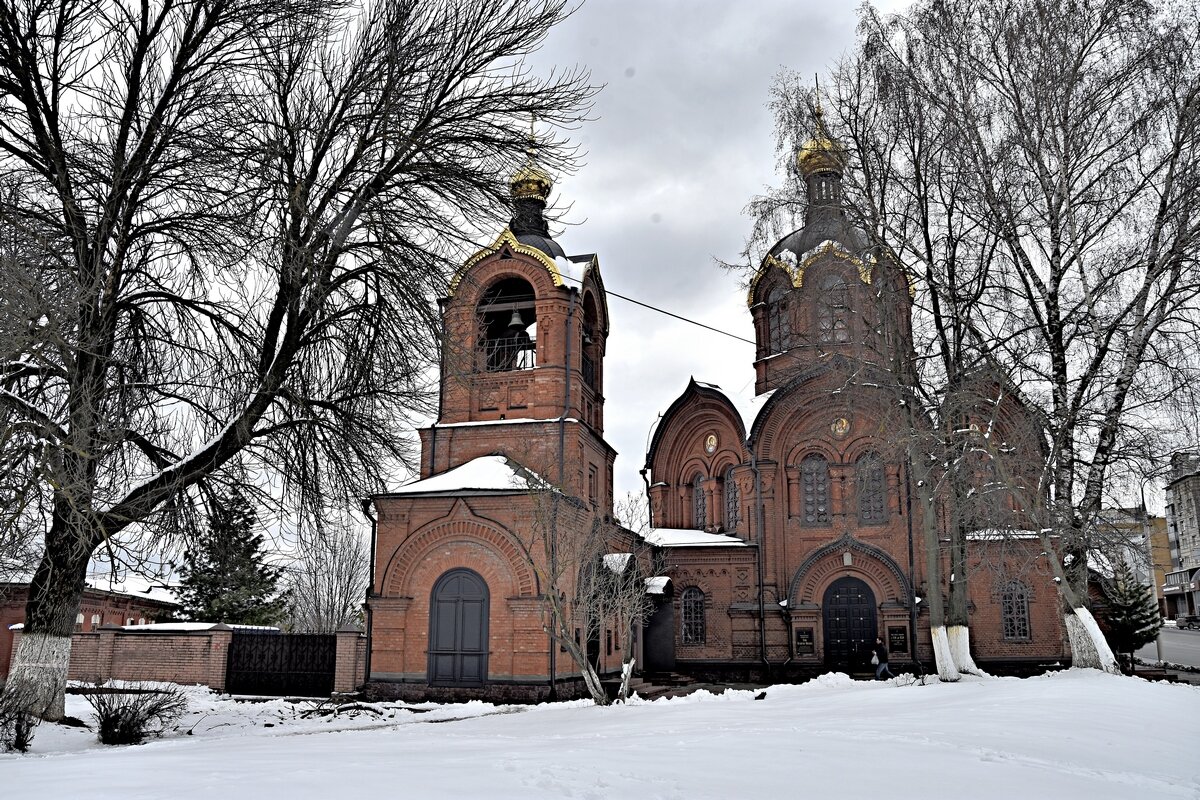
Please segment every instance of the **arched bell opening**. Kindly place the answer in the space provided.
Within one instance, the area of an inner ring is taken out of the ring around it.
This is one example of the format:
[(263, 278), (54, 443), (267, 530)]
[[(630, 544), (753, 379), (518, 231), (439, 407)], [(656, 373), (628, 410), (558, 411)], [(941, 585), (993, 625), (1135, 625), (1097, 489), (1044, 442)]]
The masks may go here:
[(594, 296), (589, 292), (584, 295), (582, 305), (581, 346), (581, 371), (584, 384), (598, 394), (601, 393), (601, 355), (599, 337), (599, 318)]
[(536, 351), (537, 317), (534, 291), (532, 285), (522, 278), (510, 277), (499, 281), (485, 292), (477, 308), (479, 331), (478, 361), (480, 369), (489, 372), (532, 369), (536, 366)]

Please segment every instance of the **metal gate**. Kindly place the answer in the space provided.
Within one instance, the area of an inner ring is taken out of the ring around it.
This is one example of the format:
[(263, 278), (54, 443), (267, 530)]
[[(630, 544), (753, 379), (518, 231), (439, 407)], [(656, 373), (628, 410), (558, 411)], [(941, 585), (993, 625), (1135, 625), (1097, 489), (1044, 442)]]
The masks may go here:
[(336, 634), (287, 634), (275, 632), (239, 631), (235, 629), (228, 653), (226, 680), (226, 691), (232, 694), (327, 696), (332, 693), (336, 659)]

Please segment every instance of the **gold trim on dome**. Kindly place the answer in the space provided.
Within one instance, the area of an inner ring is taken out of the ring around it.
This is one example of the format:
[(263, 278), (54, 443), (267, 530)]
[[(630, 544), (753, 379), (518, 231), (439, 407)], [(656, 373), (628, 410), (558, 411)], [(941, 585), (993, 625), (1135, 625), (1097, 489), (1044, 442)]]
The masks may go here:
[(827, 240), (809, 253), (808, 257), (798, 264), (793, 279), (793, 283), (796, 288), (802, 288), (805, 270), (821, 258), (827, 255), (844, 262), (851, 264), (857, 268), (861, 282), (867, 285), (872, 284), (871, 265), (875, 263), (874, 257), (869, 257), (869, 263), (857, 257), (833, 240)]
[(506, 246), (515, 253), (533, 258), (544, 267), (550, 275), (555, 286), (563, 286), (564, 282), (554, 260), (537, 248), (519, 242), (509, 228), (505, 228), (493, 244), (480, 250), (465, 261), (452, 278), (449, 287), (449, 296), (454, 296), (463, 278), (469, 270), (481, 261), (489, 256), (499, 252)]
[(758, 270), (752, 279), (748, 290), (747, 301), (748, 308), (755, 304), (754, 297), (758, 285), (771, 267), (775, 267), (782, 270), (791, 282), (794, 278), (791, 269), (784, 263), (777, 259), (769, 253), (763, 260)]

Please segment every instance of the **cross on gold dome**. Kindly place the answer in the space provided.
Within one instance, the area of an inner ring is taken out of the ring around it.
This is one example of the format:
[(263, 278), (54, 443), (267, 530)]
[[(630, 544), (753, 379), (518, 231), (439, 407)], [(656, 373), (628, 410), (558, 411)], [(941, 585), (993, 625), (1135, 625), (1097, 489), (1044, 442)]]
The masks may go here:
[(527, 157), (525, 163), (510, 179), (511, 194), (513, 199), (533, 199), (545, 201), (553, 187), (553, 181), (549, 174), (536, 163), (536, 134), (535, 130), (536, 114), (531, 114), (529, 133), (529, 145), (526, 150)]

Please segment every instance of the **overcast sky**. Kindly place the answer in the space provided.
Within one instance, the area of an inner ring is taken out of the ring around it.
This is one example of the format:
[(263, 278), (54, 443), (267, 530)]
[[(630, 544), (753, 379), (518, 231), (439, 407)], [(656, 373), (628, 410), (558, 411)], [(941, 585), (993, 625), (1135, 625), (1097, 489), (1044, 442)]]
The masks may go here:
[[(752, 197), (778, 181), (768, 99), (774, 76), (784, 67), (806, 75), (825, 72), (854, 42), (857, 3), (834, 0), (775, 0), (738, 3), (654, 0), (589, 0), (565, 23), (552, 31), (546, 44), (531, 61), (540, 73), (554, 66), (585, 66), (604, 88), (595, 102), (594, 119), (576, 133), (587, 157), (578, 173), (558, 180), (550, 202), (571, 207), (557, 239), (568, 253), (598, 252), (606, 288), (753, 340), (742, 277), (723, 270), (716, 260), (736, 261), (752, 225), (742, 210)], [(615, 477), (617, 497), (644, 489), (640, 478), (650, 427), (694, 376), (735, 393), (753, 393), (753, 346), (670, 318), (610, 297), (611, 329), (606, 358), (606, 438), (618, 451)], [(901, 2), (876, 4), (891, 9)]]

